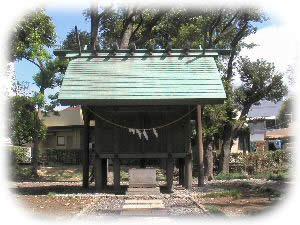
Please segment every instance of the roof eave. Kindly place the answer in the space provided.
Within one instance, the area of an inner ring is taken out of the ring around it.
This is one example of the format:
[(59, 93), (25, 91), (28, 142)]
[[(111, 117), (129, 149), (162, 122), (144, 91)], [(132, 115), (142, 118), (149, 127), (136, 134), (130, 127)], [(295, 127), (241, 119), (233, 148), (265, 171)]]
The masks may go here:
[(186, 105), (219, 104), (224, 104), (224, 102), (226, 98), (219, 98), (215, 99), (209, 98), (196, 98), (194, 99), (100, 99), (102, 100), (96, 99), (61, 99), (59, 100), (62, 106), (63, 105), (96, 105), (101, 106), (101, 105), (105, 106), (130, 105)]

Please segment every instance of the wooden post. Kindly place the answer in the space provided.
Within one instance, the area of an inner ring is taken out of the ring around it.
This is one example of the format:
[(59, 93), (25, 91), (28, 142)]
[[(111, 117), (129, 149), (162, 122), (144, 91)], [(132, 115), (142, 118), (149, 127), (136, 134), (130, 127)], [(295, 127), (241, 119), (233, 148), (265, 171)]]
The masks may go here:
[(83, 188), (88, 188), (89, 184), (89, 127), (90, 117), (89, 112), (85, 110), (83, 113), (84, 125), (84, 134), (83, 143), (83, 147), (82, 151), (83, 151), (82, 157), (83, 167), (83, 182), (82, 184)]
[(171, 157), (170, 156), (167, 160), (167, 169), (166, 173), (167, 179), (167, 190), (168, 192), (172, 192), (173, 187), (173, 183), (174, 169), (174, 159)]
[(107, 186), (108, 169), (108, 160), (106, 159), (102, 159), (102, 173), (103, 183), (103, 187)]
[(114, 178), (114, 189), (116, 193), (119, 193), (120, 191), (120, 162), (119, 158), (114, 158), (113, 161)]
[(97, 192), (99, 192), (103, 190), (104, 183), (103, 180), (102, 162), (102, 158), (101, 160), (97, 154), (96, 154), (95, 158), (95, 162), (94, 164), (95, 168), (94, 169), (95, 183), (95, 187)]
[(190, 189), (192, 188), (192, 155), (190, 154), (188, 154), (185, 158), (184, 178), (184, 184), (185, 188)]
[(197, 125), (196, 123), (197, 131), (197, 141), (198, 153), (199, 161), (198, 186), (203, 186), (204, 184), (204, 170), (203, 153), (203, 148), (202, 131), (202, 116), (201, 105), (197, 105)]
[(178, 161), (179, 177), (179, 185), (183, 185), (184, 183), (184, 160), (183, 158), (179, 158)]
[(184, 187), (188, 189), (191, 189), (192, 185), (192, 156), (191, 139), (191, 133), (190, 120), (190, 116), (187, 117), (185, 132), (186, 136), (186, 142), (185, 146), (187, 155), (186, 156), (184, 160), (185, 160), (184, 171)]

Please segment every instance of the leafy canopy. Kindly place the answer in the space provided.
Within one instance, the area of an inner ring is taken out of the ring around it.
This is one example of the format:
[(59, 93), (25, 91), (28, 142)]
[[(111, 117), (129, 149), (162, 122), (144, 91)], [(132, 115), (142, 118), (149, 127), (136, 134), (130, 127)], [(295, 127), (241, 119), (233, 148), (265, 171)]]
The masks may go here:
[(20, 22), (16, 24), (15, 28), (12, 34), (11, 47), (11, 60), (20, 60), (24, 59), (33, 60), (38, 59), (43, 60), (47, 60), (51, 57), (47, 49), (51, 47), (55, 44), (56, 33), (55, 32), (55, 26), (52, 21), (50, 17), (46, 15), (43, 9), (38, 10), (34, 11), (24, 17)]

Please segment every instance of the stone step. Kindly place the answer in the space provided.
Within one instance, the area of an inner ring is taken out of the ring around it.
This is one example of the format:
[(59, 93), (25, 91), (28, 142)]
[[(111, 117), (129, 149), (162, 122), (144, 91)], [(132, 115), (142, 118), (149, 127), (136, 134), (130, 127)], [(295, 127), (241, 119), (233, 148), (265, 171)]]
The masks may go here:
[(127, 199), (126, 201), (125, 199), (125, 204), (163, 204), (163, 201), (159, 199), (151, 199), (147, 200), (141, 199)]
[(166, 207), (162, 204), (157, 204), (158, 203), (154, 204), (127, 204), (123, 206), (123, 210), (136, 210), (153, 209), (163, 209)]
[(168, 210), (166, 209), (146, 209), (148, 210), (143, 210), (127, 211), (123, 211), (119, 214), (121, 215), (126, 216), (164, 216), (168, 214)]

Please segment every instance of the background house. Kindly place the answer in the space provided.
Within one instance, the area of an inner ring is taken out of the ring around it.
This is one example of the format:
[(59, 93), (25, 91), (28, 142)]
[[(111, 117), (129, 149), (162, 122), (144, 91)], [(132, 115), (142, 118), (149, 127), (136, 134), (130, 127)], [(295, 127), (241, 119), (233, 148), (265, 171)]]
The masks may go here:
[(254, 150), (258, 147), (264, 147), (265, 143), (265, 135), (266, 131), (269, 131), (278, 128), (278, 121), (275, 119), (278, 117), (280, 110), (281, 106), (283, 102), (281, 101), (275, 104), (275, 103), (267, 101), (262, 101), (260, 105), (255, 106), (251, 107), (247, 117), (248, 117), (248, 125), (250, 133), (250, 151)]
[[(69, 107), (59, 112), (58, 116), (50, 112), (47, 116), (43, 115), (42, 119), (47, 127), (47, 133), (46, 137), (40, 144), (41, 154), (47, 157), (46, 161), (50, 161), (66, 163), (79, 164), (80, 162), (83, 145), (83, 124), (84, 124), (83, 120), (82, 111), (80, 106), (76, 106), (74, 107)], [(93, 130), (94, 125), (94, 121), (91, 121), (90, 125), (92, 134), (90, 136), (90, 148), (94, 147), (93, 146), (94, 140)]]

